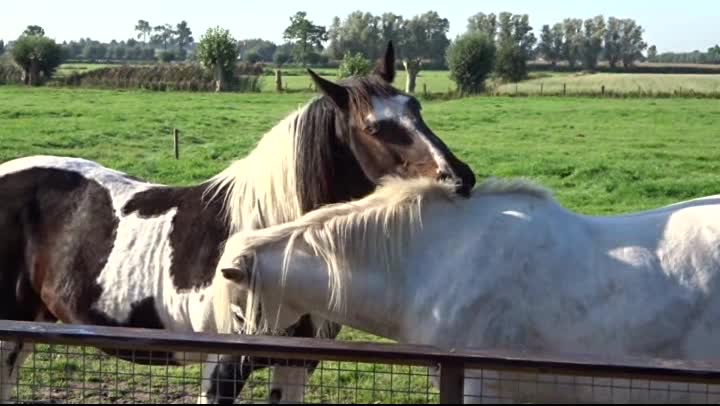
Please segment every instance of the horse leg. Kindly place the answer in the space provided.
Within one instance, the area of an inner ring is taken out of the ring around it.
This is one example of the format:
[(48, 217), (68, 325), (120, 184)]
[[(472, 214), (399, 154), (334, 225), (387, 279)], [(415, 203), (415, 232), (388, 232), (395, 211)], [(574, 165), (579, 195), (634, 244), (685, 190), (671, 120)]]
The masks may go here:
[[(298, 366), (299, 361), (285, 363), (273, 366), (272, 370), (270, 392), (270, 402), (275, 403), (284, 402), (299, 403), (304, 401), (304, 395), (305, 387), (310, 378), (320, 363), (319, 361), (312, 360), (305, 362), (301, 362)], [(342, 327), (338, 324), (325, 320), (315, 320), (309, 315), (303, 315), (296, 324), (288, 329), (289, 335), (293, 337), (300, 337), (326, 339), (335, 339), (339, 334)], [(318, 323), (320, 328), (315, 328)]]
[[(21, 230), (19, 216), (11, 216), (5, 212), (0, 214), (0, 226), (12, 226), (6, 229), (7, 233), (0, 235), (0, 319), (18, 321), (44, 321), (52, 322), (56, 319), (50, 314), (31, 284), (29, 277), (23, 239), (20, 235), (16, 235), (14, 231)], [(13, 394), (18, 395), (13, 389), (17, 384), (19, 371), (25, 360), (32, 354), (35, 345), (24, 343), (20, 341), (0, 341), (0, 403), (9, 403)]]
[[(276, 404), (279, 403), (300, 403), (304, 402), (304, 391), (309, 376), (315, 368), (313, 367), (311, 371), (308, 367), (273, 366), (270, 387), (269, 397), (270, 403)], [(315, 362), (315, 366), (319, 363)]]
[(19, 401), (19, 391), (13, 391), (13, 388), (17, 388), (19, 371), (25, 361), (34, 352), (34, 344), (23, 343), (22, 341), (17, 342), (5, 341), (0, 341), (0, 362), (3, 364), (0, 367), (0, 403), (9, 403), (14, 394)]
[(262, 369), (265, 366), (254, 365), (242, 356), (234, 355), (222, 355), (212, 354), (207, 356), (206, 360), (202, 365), (202, 373), (201, 392), (197, 403), (202, 404), (233, 404), (236, 398), (242, 390), (246, 381), (250, 376), (254, 370)]

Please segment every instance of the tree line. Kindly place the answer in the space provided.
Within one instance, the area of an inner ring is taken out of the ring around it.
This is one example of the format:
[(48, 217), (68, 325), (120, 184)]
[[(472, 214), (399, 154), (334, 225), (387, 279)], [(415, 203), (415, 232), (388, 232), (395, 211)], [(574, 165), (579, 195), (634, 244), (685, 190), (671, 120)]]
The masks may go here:
[(720, 45), (716, 45), (708, 49), (707, 52), (702, 52), (698, 50), (691, 52), (681, 53), (673, 52), (669, 52), (658, 54), (656, 46), (651, 46), (648, 50), (648, 61), (655, 63), (675, 63), (698, 64), (720, 64)]
[[(340, 65), (348, 72), (368, 64), (360, 59), (371, 60), (378, 58), (388, 40), (394, 42), (399, 62), (407, 73), (406, 91), (415, 91), (416, 77), (422, 69), (447, 69), (450, 64), (452, 46), (466, 36), (485, 36), (481, 55), (491, 55), (495, 75), (506, 81), (518, 81), (527, 77), (527, 61), (541, 59), (554, 67), (563, 61), (572, 69), (595, 70), (600, 60), (605, 60), (611, 68), (628, 68), (639, 60), (662, 62), (720, 63), (720, 45), (710, 49), (706, 52), (657, 54), (657, 46), (648, 47), (643, 37), (645, 29), (634, 20), (599, 15), (588, 19), (568, 18), (554, 24), (542, 26), (539, 40), (535, 35), (528, 15), (505, 12), (494, 14), (478, 13), (468, 18), (465, 33), (452, 40), (448, 36), (450, 24), (434, 10), (408, 17), (392, 13), (374, 14), (355, 10), (342, 19), (336, 15), (329, 27), (316, 24), (302, 10), (289, 17), (289, 24), (284, 31), (282, 45), (260, 38), (236, 40), (229, 46), (234, 48), (235, 61), (274, 63), (278, 67), (290, 62), (302, 65), (325, 66), (343, 61)], [(165, 62), (176, 60), (198, 60), (198, 48), (188, 23), (154, 25), (140, 19), (134, 27), (136, 36), (125, 41), (102, 43), (89, 38), (59, 44), (59, 59), (95, 61), (159, 60)], [(6, 48), (30, 54), (42, 47), (46, 52), (55, 51), (41, 26), (29, 26), (19, 39), (6, 44), (0, 40), (0, 55)], [(37, 57), (38, 62), (26, 62), (26, 78), (42, 74), (42, 68), (33, 68), (33, 63), (43, 65), (58, 58)], [(466, 43), (463, 47), (469, 52), (474, 49)], [(52, 69), (47, 69), (46, 75), (52, 74)], [(21, 54), (15, 60), (22, 60)]]
[(584, 20), (578, 19), (567, 19), (552, 26), (546, 25), (542, 26), (540, 43), (537, 50), (539, 55), (554, 65), (559, 61), (564, 60), (572, 67), (580, 65), (585, 69), (594, 70), (600, 60), (606, 60), (612, 69), (622, 63), (623, 67), (627, 68), (637, 61), (645, 59), (643, 53), (647, 48), (647, 44), (643, 38), (644, 29), (632, 19), (620, 19), (611, 17), (605, 20), (604, 16), (600, 15), (593, 18)]

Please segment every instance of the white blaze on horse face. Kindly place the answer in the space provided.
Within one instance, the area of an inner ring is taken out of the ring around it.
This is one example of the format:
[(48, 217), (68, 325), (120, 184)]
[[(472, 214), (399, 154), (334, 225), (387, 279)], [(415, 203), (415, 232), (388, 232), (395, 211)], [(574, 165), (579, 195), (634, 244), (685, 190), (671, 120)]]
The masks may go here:
[(438, 173), (443, 173), (452, 174), (453, 172), (450, 166), (439, 149), (435, 144), (433, 140), (433, 135), (424, 133), (419, 127), (417, 118), (408, 106), (410, 98), (404, 95), (398, 95), (388, 98), (372, 97), (373, 112), (369, 114), (367, 118), (369, 122), (377, 122), (385, 120), (392, 120), (407, 130), (413, 138), (421, 140), (427, 146), (437, 165), (438, 169)]

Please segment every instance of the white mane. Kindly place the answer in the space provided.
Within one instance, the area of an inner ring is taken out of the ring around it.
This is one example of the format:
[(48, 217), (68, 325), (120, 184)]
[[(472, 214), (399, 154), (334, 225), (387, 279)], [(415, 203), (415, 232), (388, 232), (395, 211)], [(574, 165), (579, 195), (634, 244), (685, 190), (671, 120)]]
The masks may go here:
[[(422, 224), (421, 212), (423, 203), (441, 200), (451, 202), (461, 199), (456, 194), (452, 185), (427, 178), (418, 178), (407, 180), (389, 177), (375, 192), (362, 199), (347, 203), (330, 204), (308, 213), (294, 221), (262, 229), (242, 232), (232, 235), (226, 243), (219, 267), (232, 266), (245, 266), (245, 257), (252, 257), (255, 250), (267, 245), (287, 241), (284, 252), (283, 275), (287, 275), (293, 251), (299, 238), (316, 255), (323, 259), (326, 265), (330, 283), (330, 305), (336, 310), (342, 308), (343, 291), (349, 263), (357, 263), (368, 261), (389, 271), (402, 256), (405, 244)], [(530, 182), (519, 180), (506, 181), (491, 179), (478, 186), (473, 192), (473, 196), (500, 194), (523, 194), (542, 199), (551, 199), (551, 192)], [(258, 327), (255, 312), (259, 299), (257, 294), (258, 272), (251, 272), (253, 279), (247, 301), (245, 320), (246, 333), (255, 333)], [(233, 287), (231, 283), (226, 283), (221, 275), (216, 275), (216, 282), (220, 281), (215, 299), (216, 317), (224, 317), (230, 307)], [(230, 320), (219, 320), (228, 332)], [(254, 268), (257, 261), (251, 261)]]
[(302, 128), (302, 120), (308, 105), (287, 117), (270, 130), (260, 141), (256, 147), (248, 156), (233, 163), (225, 170), (210, 179), (209, 193), (215, 198), (224, 191), (224, 208), (226, 219), (230, 224), (230, 234), (261, 224), (271, 225), (284, 223), (295, 219), (301, 215), (300, 203), (296, 192), (297, 188), (295, 158), (296, 137), (298, 129)]

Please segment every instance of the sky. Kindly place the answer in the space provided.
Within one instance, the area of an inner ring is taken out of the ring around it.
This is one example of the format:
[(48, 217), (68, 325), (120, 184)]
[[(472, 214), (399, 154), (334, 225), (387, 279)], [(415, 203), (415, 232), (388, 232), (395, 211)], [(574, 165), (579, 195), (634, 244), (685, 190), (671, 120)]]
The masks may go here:
[(352, 11), (360, 10), (378, 14), (393, 12), (407, 18), (432, 9), (450, 21), (449, 37), (453, 38), (465, 31), (468, 17), (478, 12), (497, 13), (504, 11), (529, 15), (531, 23), (537, 34), (544, 24), (553, 24), (569, 17), (586, 19), (599, 14), (624, 18), (633, 18), (645, 28), (645, 38), (650, 45), (655, 44), (660, 52), (704, 50), (720, 42), (720, 0), (545, 0), (433, 0), (373, 0), (342, 2), (283, 0), (206, 0), (202, 1), (176, 0), (171, 1), (125, 0), (114, 2), (95, 0), (36, 0), (30, 3), (14, 0), (1, 0), (0, 9), (0, 39), (11, 40), (17, 38), (28, 24), (42, 25), (47, 35), (59, 42), (88, 38), (108, 42), (113, 39), (124, 40), (135, 36), (134, 27), (139, 19), (147, 20), (152, 25), (173, 24), (186, 19), (197, 41), (209, 27), (218, 26), (229, 29), (236, 39), (262, 38), (282, 43), (282, 33), (289, 23), (289, 17), (297, 11), (307, 11), (309, 19), (316, 24), (329, 26), (334, 16), (346, 17)]

